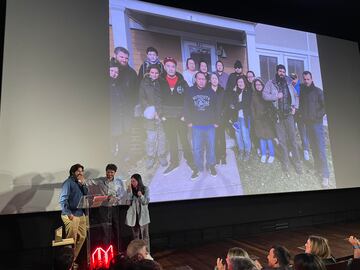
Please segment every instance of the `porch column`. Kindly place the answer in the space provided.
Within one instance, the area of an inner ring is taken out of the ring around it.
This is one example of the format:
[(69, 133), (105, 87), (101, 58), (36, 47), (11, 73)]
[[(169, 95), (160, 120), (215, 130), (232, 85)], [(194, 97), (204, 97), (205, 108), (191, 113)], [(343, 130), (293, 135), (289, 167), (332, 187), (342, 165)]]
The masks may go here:
[(120, 6), (118, 5), (115, 7), (110, 6), (110, 15), (114, 41), (114, 48), (119, 46), (124, 47), (129, 50), (130, 54), (129, 61), (130, 66), (133, 66), (133, 52), (131, 40), (131, 34), (129, 24), (129, 18), (127, 14), (126, 9), (124, 6)]
[(254, 72), (257, 77), (260, 76), (260, 62), (256, 52), (255, 32), (256, 31), (252, 32), (246, 32), (247, 53), (248, 57), (248, 62), (249, 70), (255, 71)]

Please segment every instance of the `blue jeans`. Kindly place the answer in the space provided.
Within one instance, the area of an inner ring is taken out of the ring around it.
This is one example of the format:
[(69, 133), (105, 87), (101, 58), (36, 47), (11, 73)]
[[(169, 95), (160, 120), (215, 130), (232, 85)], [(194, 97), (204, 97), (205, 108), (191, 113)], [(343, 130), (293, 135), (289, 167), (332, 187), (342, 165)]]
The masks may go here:
[(307, 133), (309, 137), (310, 144), (314, 161), (314, 165), (315, 169), (321, 173), (323, 178), (328, 178), (329, 176), (329, 171), (326, 152), (324, 132), (324, 128), (322, 123), (312, 123), (308, 124), (308, 122), (306, 125)]
[(307, 133), (305, 124), (301, 120), (297, 120), (296, 122), (297, 126), (300, 136), (302, 144), (303, 151), (304, 150), (310, 151), (309, 150), (309, 141)]
[(266, 152), (267, 146), (269, 151), (269, 156), (274, 157), (275, 155), (275, 151), (274, 146), (272, 140), (273, 139), (260, 139), (260, 143), (261, 153), (262, 156), (266, 156)]
[(215, 158), (215, 126), (192, 126), (192, 137), (193, 155), (195, 164), (199, 171), (204, 171), (204, 147), (206, 150), (206, 167), (214, 166), (216, 161)]
[(247, 127), (246, 124), (245, 119), (239, 117), (238, 119), (239, 129), (234, 131), (236, 132), (235, 133), (239, 150), (241, 152), (245, 151), (244, 150), (249, 153), (251, 150), (250, 128), (250, 119), (248, 119)]

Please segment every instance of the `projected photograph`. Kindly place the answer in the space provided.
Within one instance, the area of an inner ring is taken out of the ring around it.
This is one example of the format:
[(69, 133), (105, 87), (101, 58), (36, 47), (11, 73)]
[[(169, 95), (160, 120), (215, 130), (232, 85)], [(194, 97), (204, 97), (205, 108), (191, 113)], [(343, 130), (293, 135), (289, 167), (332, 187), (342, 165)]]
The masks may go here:
[(134, 172), (139, 172), (149, 188), (152, 202), (284, 192), (336, 188), (329, 137), (322, 81), (316, 34), (174, 8), (133, 0), (109, 0), (109, 7), (109, 86), (111, 126), (111, 146), (109, 150), (113, 162), (119, 166), (120, 174), (125, 178)]

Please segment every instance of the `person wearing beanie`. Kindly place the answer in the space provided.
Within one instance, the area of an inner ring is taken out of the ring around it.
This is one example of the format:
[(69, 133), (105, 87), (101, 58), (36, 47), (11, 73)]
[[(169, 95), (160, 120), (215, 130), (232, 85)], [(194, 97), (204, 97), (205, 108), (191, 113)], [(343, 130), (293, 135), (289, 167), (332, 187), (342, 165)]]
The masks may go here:
[(281, 69), (285, 70), (286, 73), (286, 68), (283, 64), (279, 64), (276, 66), (276, 70), (277, 72), (280, 68)]
[(161, 113), (159, 116), (162, 121), (170, 153), (170, 163), (164, 172), (164, 175), (170, 174), (173, 171), (178, 168), (180, 163), (179, 156), (179, 152), (178, 137), (179, 137), (183, 152), (183, 156), (189, 166), (194, 172), (195, 168), (193, 161), (192, 153), (187, 134), (188, 130), (183, 114), (184, 114), (184, 99), (185, 93), (188, 89), (188, 85), (181, 74), (176, 71), (177, 61), (172, 57), (167, 57), (163, 59), (165, 71), (162, 78), (165, 80), (165, 85), (161, 92)]
[(227, 90), (233, 90), (236, 86), (236, 82), (238, 77), (243, 74), (243, 68), (242, 64), (240, 60), (236, 60), (234, 64), (234, 72), (230, 74), (227, 82), (226, 89)]
[(150, 169), (154, 166), (157, 158), (162, 166), (168, 166), (166, 154), (166, 140), (164, 130), (159, 115), (161, 115), (161, 92), (164, 84), (163, 80), (160, 76), (160, 67), (155, 64), (149, 66), (146, 74), (140, 83), (139, 92), (139, 100), (144, 118), (144, 124), (147, 136), (146, 141), (146, 153), (147, 155), (146, 168)]
[(153, 47), (148, 47), (146, 51), (146, 58), (141, 66), (140, 66), (138, 74), (138, 78), (141, 83), (141, 79), (142, 80), (149, 70), (149, 66), (152, 65), (157, 65), (159, 69), (160, 75), (164, 72), (164, 68), (159, 58), (157, 49)]
[(302, 174), (302, 168), (297, 145), (294, 120), (294, 116), (295, 112), (298, 107), (298, 103), (295, 96), (295, 90), (289, 77), (286, 77), (286, 67), (280, 63), (276, 68), (275, 78), (267, 82), (262, 93), (263, 100), (271, 101), (276, 110), (276, 119), (275, 128), (281, 151), (281, 157), (282, 169), (286, 176), (289, 177), (290, 164), (288, 146), (289, 145), (294, 160), (295, 170), (297, 174)]
[(301, 85), (300, 96), (300, 104), (299, 111), (301, 119), (305, 125), (306, 131), (309, 138), (311, 150), (314, 161), (314, 166), (316, 171), (322, 178), (322, 184), (323, 188), (329, 188), (329, 170), (326, 151), (325, 139), (323, 122), (323, 118), (325, 114), (324, 97), (323, 92), (324, 91), (314, 85), (311, 72), (307, 71), (303, 71), (303, 84)]
[(240, 60), (236, 60), (234, 64), (234, 69), (240, 68), (241, 70), (243, 66), (242, 65), (242, 64)]

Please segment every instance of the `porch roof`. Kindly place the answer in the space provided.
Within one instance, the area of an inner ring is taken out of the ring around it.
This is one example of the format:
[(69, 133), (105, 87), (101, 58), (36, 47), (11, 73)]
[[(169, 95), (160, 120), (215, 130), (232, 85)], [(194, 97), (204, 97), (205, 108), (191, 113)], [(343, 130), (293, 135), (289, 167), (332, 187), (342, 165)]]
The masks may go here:
[(219, 37), (224, 41), (228, 40), (236, 41), (245, 44), (246, 38), (246, 34), (255, 34), (255, 23), (241, 21), (234, 19), (228, 18), (191, 11), (139, 1), (129, 0), (110, 0), (110, 9), (124, 10), (132, 20), (136, 22), (138, 26), (145, 30), (170, 29), (175, 32), (184, 33), (195, 33), (199, 35), (214, 37)]

